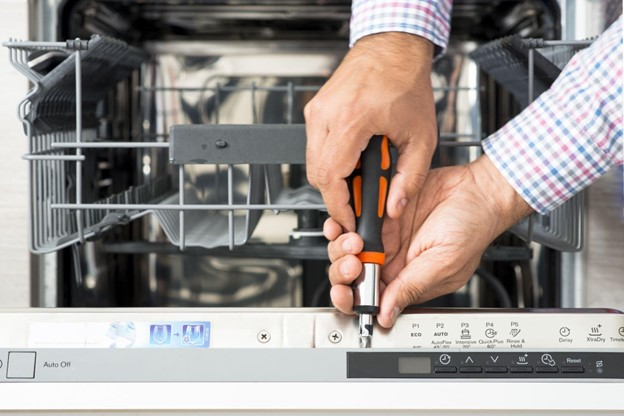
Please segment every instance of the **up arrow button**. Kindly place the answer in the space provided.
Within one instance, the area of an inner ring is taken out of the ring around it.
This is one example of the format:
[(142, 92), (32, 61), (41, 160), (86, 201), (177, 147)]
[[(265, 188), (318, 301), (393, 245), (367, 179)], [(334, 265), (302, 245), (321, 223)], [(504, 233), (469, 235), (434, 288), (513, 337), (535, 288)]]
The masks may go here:
[(473, 360), (469, 355), (465, 361), (466, 364), (470, 364), (468, 363), (474, 364), (474, 361)]

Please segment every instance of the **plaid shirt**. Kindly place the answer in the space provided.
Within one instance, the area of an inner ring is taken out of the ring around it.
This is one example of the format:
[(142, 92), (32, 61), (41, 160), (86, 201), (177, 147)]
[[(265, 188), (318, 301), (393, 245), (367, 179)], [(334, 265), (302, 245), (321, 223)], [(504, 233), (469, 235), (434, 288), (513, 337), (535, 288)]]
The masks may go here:
[[(624, 157), (622, 99), (622, 16), (591, 47), (579, 53), (571, 60), (553, 86), (520, 114), (483, 142), (484, 151), (515, 190), (538, 212), (547, 213), (560, 205), (601, 176), (613, 165), (622, 165)], [(364, 36), (380, 32), (397, 31), (415, 34), (430, 39), (442, 52), (447, 46), (451, 5), (451, 0), (414, 0), (400, 1), (378, 0), (354, 0), (352, 6), (351, 45)]]
[(622, 84), (622, 19), (621, 17), (588, 49), (576, 54), (550, 89), (501, 129), (484, 141), (483, 148), (492, 161), (520, 195), (539, 213), (549, 212), (595, 181), (612, 166), (624, 164)]
[(358, 39), (368, 35), (384, 32), (403, 32), (418, 35), (432, 41), (436, 46), (436, 54), (440, 53), (446, 49), (450, 30), (450, 16), (452, 0), (406, 0), (402, 1), (382, 0), (352, 0), (352, 13), (350, 29), (350, 45), (353, 46)]

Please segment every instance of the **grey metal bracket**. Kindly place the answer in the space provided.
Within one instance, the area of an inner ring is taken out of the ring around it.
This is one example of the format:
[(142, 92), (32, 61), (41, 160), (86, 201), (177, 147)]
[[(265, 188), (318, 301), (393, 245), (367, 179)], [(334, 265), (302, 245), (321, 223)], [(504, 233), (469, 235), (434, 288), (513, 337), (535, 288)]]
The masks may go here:
[(301, 124), (289, 125), (267, 124), (268, 125), (178, 125), (170, 127), (170, 163), (177, 165), (188, 164), (304, 164), (306, 142), (305, 125)]

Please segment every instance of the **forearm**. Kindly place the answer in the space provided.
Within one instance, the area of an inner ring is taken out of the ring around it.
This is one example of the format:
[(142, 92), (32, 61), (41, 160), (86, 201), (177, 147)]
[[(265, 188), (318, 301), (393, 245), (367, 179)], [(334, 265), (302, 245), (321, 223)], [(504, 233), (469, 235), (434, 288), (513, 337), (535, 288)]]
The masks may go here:
[(418, 36), (427, 39), (435, 45), (435, 54), (439, 55), (447, 46), (450, 27), (451, 0), (404, 0), (400, 1), (380, 0), (353, 0), (351, 26), (350, 43), (351, 47), (360, 39), (368, 35), (389, 32), (400, 32)]
[(596, 180), (614, 164), (622, 164), (623, 156), (622, 116), (622, 20), (621, 18), (588, 49), (576, 55), (550, 89), (541, 96), (524, 111), (483, 143), (484, 150), (495, 166), (520, 195), (538, 212), (547, 213)]

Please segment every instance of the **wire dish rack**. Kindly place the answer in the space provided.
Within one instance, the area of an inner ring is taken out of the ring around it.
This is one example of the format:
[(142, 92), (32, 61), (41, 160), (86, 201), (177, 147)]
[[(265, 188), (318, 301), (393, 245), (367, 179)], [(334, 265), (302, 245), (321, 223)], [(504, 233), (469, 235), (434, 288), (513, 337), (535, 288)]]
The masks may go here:
[[(293, 124), (294, 102), (297, 94), (313, 94), (322, 84), (272, 83), (212, 84), (190, 87), (139, 84), (141, 94), (187, 93), (210, 94), (212, 108), (210, 124), (172, 126), (166, 134), (141, 135), (123, 140), (102, 139), (98, 125), (106, 110), (101, 108), (103, 101), (119, 82), (145, 72), (151, 57), (143, 51), (111, 38), (95, 36), (88, 40), (75, 40), (64, 42), (29, 42), (13, 40), (5, 43), (13, 66), (31, 81), (34, 86), (18, 107), (18, 116), (23, 123), (28, 140), (28, 152), (24, 157), (30, 163), (30, 230), (31, 252), (46, 253), (94, 238), (114, 226), (151, 214), (156, 218), (170, 242), (183, 250), (189, 247), (236, 247), (249, 241), (264, 212), (326, 210), (318, 191), (308, 186), (285, 187), (287, 173), (283, 166), (303, 165), (305, 161), (305, 127), (300, 124)], [(146, 158), (144, 151), (168, 152), (169, 169), (163, 175), (142, 181), (118, 192), (86, 197), (84, 190), (91, 179), (83, 166), (98, 152), (109, 152), (121, 149), (136, 151), (139, 157)], [(515, 228), (517, 232), (546, 245), (563, 250), (579, 250), (582, 240), (582, 202), (577, 198), (547, 216), (536, 216)], [(263, 93), (283, 93), (286, 124), (220, 125), (219, 111), (227, 94), (240, 91), (250, 93), (254, 123), (258, 122), (255, 95)], [(471, 159), (479, 155), (482, 136), (477, 113), (477, 126), (464, 133), (440, 130), (439, 148), (471, 148)], [(528, 41), (521, 44), (526, 48), (528, 83), (528, 103), (534, 98), (536, 48), (569, 46), (561, 42)], [(480, 89), (479, 85), (467, 89), (478, 114)], [(207, 175), (188, 172), (192, 165), (209, 165), (213, 168)], [(457, 86), (434, 86), (434, 95), (463, 89)]]
[[(115, 225), (125, 223), (152, 213), (170, 241), (182, 249), (191, 246), (210, 248), (245, 244), (251, 236), (264, 210), (272, 210), (277, 213), (288, 210), (325, 210), (320, 193), (308, 186), (285, 190), (282, 170), (278, 163), (304, 164), (305, 132), (302, 125), (280, 130), (285, 141), (272, 150), (263, 145), (256, 146), (257, 152), (248, 160), (212, 160), (217, 169), (208, 182), (199, 188), (189, 185), (185, 166), (199, 162), (194, 160), (177, 163), (178, 180), (170, 173), (100, 199), (86, 200), (84, 193), (85, 183), (90, 180), (82, 167), (94, 153), (120, 149), (160, 149), (166, 152), (170, 145), (165, 139), (167, 135), (159, 135), (158, 140), (122, 141), (102, 140), (98, 132), (98, 118), (102, 116), (101, 103), (118, 82), (132, 76), (149, 58), (147, 54), (118, 40), (95, 35), (89, 40), (75, 40), (64, 42), (40, 42), (12, 41), (3, 44), (9, 48), (11, 64), (35, 85), (18, 107), (18, 116), (24, 125), (29, 143), (29, 152), (23, 157), (30, 162), (30, 250), (35, 253), (48, 253), (98, 236)], [(253, 95), (265, 92), (280, 92), (288, 95), (291, 105), (294, 94), (318, 90), (320, 86), (296, 86), (292, 84), (281, 86), (222, 86), (195, 88), (201, 91), (212, 91), (218, 102), (220, 95), (233, 91), (249, 90)], [(167, 91), (166, 87), (153, 88), (141, 86), (142, 91), (150, 93)], [(291, 149), (282, 160), (275, 159), (276, 150)], [(240, 125), (249, 139), (249, 128)], [(225, 147), (229, 150), (234, 146), (231, 139)], [(262, 164), (257, 163), (259, 154), (264, 159)], [(263, 126), (257, 125), (253, 129), (260, 132)], [(255, 144), (264, 139), (256, 135)], [(292, 134), (298, 140), (288, 141)], [(208, 130), (217, 126), (203, 126)]]
[[(47, 253), (95, 236), (112, 225), (132, 220), (146, 214), (141, 211), (129, 209), (121, 211), (106, 209), (89, 210), (57, 209), (56, 204), (69, 204), (80, 206), (83, 202), (83, 163), (86, 157), (83, 153), (83, 148), (96, 145), (97, 107), (112, 86), (129, 76), (147, 58), (143, 52), (114, 39), (94, 36), (89, 40), (73, 40), (65, 42), (36, 42), (10, 41), (3, 44), (8, 48), (11, 64), (32, 83), (33, 87), (18, 107), (18, 116), (23, 123), (28, 140), (28, 152), (23, 158), (29, 161), (30, 201), (30, 248), (33, 253)], [(145, 185), (131, 188), (96, 201), (101, 205), (137, 203), (154, 200), (171, 188), (165, 178)]]
[[(513, 35), (487, 43), (471, 53), (471, 57), (479, 64), (480, 68), (508, 90), (524, 108), (537, 97), (548, 89), (575, 53), (591, 44), (594, 40), (560, 41), (537, 39), (524, 39), (518, 35)], [(582, 248), (584, 232), (585, 205), (582, 194), (577, 194), (565, 203), (546, 215), (535, 214), (522, 221), (510, 230), (526, 237), (527, 241), (536, 241), (546, 246), (563, 251), (578, 251)]]

